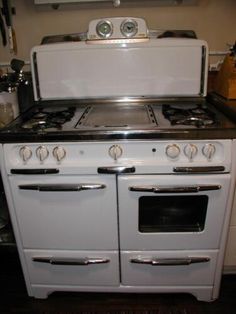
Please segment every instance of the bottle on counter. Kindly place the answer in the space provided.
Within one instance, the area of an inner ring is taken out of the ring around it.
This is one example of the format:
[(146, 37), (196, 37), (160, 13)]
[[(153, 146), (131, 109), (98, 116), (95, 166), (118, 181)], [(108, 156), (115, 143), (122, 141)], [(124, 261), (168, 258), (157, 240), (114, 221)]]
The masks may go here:
[(0, 103), (0, 128), (1, 128), (5, 126), (11, 122), (14, 118), (14, 116), (13, 105), (10, 103)]

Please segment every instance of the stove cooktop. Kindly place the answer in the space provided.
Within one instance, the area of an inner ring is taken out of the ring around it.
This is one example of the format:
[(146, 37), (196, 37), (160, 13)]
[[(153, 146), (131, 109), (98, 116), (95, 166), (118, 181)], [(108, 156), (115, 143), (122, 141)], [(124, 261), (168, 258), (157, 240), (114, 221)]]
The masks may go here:
[(81, 140), (113, 139), (111, 138), (119, 139), (128, 138), (132, 139), (145, 138), (167, 138), (174, 134), (179, 137), (199, 137), (224, 138), (224, 131), (235, 132), (236, 128), (235, 124), (232, 122), (212, 105), (206, 102), (183, 102), (179, 101), (161, 102), (161, 101), (129, 103), (107, 103), (77, 102), (73, 101), (58, 103), (54, 101), (32, 106), (29, 110), (25, 112), (0, 132), (0, 137), (3, 142), (9, 140), (21, 141), (24, 137), (26, 141), (46, 140)]
[(63, 107), (53, 106), (40, 107), (32, 108), (24, 118), (22, 122), (15, 126), (23, 131), (41, 132), (74, 131), (86, 130), (137, 129), (184, 128), (206, 128), (220, 126), (220, 121), (216, 113), (205, 105), (201, 104), (169, 104), (95, 104)]

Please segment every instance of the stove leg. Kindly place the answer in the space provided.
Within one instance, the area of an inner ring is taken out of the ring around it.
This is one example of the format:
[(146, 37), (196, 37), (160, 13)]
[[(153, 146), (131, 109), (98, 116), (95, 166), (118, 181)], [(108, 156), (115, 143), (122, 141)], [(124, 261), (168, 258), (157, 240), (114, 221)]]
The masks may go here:
[(38, 288), (32, 288), (32, 296), (37, 299), (47, 299), (50, 293), (54, 292), (52, 291), (50, 291), (44, 288), (36, 287)]
[(210, 290), (205, 291), (207, 290), (199, 291), (192, 293), (196, 298), (198, 301), (209, 302), (213, 302), (215, 299), (212, 298), (212, 289), (208, 289)]

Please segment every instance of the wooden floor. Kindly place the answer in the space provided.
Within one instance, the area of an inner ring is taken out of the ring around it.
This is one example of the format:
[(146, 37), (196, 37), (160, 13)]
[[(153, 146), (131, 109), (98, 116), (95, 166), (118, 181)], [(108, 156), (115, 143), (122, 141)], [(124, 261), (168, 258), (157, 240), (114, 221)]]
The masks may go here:
[(26, 291), (23, 277), (15, 248), (9, 249), (0, 248), (1, 259), (0, 266), (0, 281), (2, 289), (0, 300), (0, 314), (13, 313), (32, 314), (37, 313), (52, 314), (74, 314), (78, 313), (85, 314), (103, 313), (110, 314), (201, 314), (236, 314), (236, 275), (224, 275), (223, 277), (220, 296), (218, 300), (211, 303), (199, 302), (193, 296), (180, 294), (134, 294), (96, 293), (54, 293), (47, 298), (49, 299), (41, 300), (28, 297)]

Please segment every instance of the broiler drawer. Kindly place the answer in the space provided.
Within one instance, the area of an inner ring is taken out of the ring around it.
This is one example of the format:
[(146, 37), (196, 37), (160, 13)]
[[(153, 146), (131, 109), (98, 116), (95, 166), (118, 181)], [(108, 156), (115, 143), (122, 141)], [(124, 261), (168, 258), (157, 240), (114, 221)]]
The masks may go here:
[(101, 285), (116, 286), (119, 284), (119, 276), (118, 253), (117, 251), (108, 251), (104, 252), (98, 251), (68, 251), (24, 250), (31, 284), (67, 285), (88, 286), (92, 285), (97, 286)]
[(204, 286), (209, 285), (213, 285), (213, 281), (218, 250), (208, 250), (206, 251), (131, 251), (125, 251), (121, 252), (121, 280), (123, 285), (134, 286), (166, 286), (171, 285), (175, 286), (188, 285), (199, 285)]

